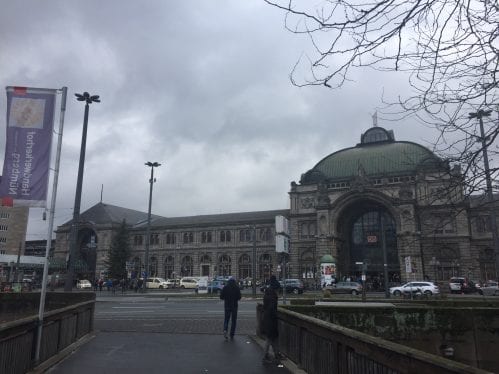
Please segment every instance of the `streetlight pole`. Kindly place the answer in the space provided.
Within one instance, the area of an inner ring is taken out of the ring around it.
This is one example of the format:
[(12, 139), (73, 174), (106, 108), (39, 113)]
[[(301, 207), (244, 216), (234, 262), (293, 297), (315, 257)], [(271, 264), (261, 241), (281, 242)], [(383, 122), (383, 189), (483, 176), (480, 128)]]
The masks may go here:
[(379, 214), (380, 226), (382, 247), (383, 259), (383, 266), (384, 282), (385, 294), (385, 298), (390, 298), (390, 293), (388, 285), (388, 261), (387, 256), (386, 239), (384, 223), (384, 212)]
[(149, 196), (148, 213), (147, 223), (146, 236), (145, 259), (144, 290), (147, 293), (147, 281), (149, 270), (148, 265), (149, 267), (149, 258), (150, 236), (151, 210), (152, 200), (152, 195), (154, 179), (154, 167), (158, 167), (162, 165), (157, 162), (146, 162), (145, 165), (151, 167), (150, 186)]
[(495, 270), (496, 278), (499, 274), (499, 239), (497, 231), (497, 224), (495, 207), (493, 205), (494, 201), (488, 156), (487, 145), (483, 123), (483, 117), (489, 117), (493, 111), (489, 110), (483, 110), (481, 109), (476, 112), (469, 114), (469, 118), (476, 118), (479, 120), (480, 130), (480, 137), (484, 162), (484, 167), (486, 182), (486, 192), (492, 227), (492, 234), (495, 257)]
[(253, 246), (252, 267), (252, 294), (253, 298), (256, 298), (256, 226), (254, 223), (253, 228)]
[(70, 236), (70, 245), (68, 271), (66, 278), (64, 292), (72, 292), (74, 273), (75, 258), (77, 249), (78, 231), (80, 215), (80, 211), (82, 188), (83, 176), (85, 157), (86, 144), (88, 120), (89, 106), (92, 102), (100, 103), (99, 95), (90, 95), (87, 91), (82, 94), (75, 94), (77, 101), (85, 101), (85, 108), (83, 126), (81, 146), (76, 190)]

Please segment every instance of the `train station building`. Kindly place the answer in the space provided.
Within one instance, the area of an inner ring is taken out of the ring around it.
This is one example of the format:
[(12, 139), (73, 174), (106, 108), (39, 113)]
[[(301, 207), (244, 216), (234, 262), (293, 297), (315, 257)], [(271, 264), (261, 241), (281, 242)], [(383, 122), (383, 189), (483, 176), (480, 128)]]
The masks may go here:
[[(263, 281), (273, 273), (281, 276), (286, 269), (286, 278), (299, 278), (310, 288), (321, 284), (321, 264), (327, 263), (336, 278), (358, 278), (364, 271), (369, 286), (375, 288), (383, 283), (386, 276), (390, 283), (415, 279), (447, 280), (452, 276), (466, 276), (473, 280), (497, 279), (490, 214), (483, 197), (466, 197), (459, 166), (450, 164), (419, 143), (396, 140), (393, 132), (380, 127), (372, 127), (360, 135), (359, 143), (327, 155), (290, 184), (288, 209), (180, 217), (152, 216), (150, 230), (149, 275), (167, 278), (189, 276), (234, 276), (239, 279), (252, 278), (254, 271), (257, 280)], [(87, 278), (103, 276), (106, 269), (105, 262), (114, 232), (124, 219), (129, 227), (132, 255), (128, 269), (131, 277), (143, 272), (147, 229), (147, 213), (102, 203), (98, 203), (80, 215), (76, 274)], [(278, 214), (289, 219), (290, 251), (284, 270), (283, 256), (275, 251), (275, 218)], [(67, 259), (71, 221), (57, 227), (55, 257)]]

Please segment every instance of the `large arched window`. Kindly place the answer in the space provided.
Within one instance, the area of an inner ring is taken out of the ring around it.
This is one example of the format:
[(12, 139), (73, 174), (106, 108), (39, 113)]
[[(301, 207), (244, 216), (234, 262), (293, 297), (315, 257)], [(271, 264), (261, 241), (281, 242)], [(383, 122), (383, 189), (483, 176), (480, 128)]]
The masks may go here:
[(175, 233), (167, 233), (166, 236), (166, 244), (175, 244)]
[(149, 268), (148, 277), (157, 277), (158, 275), (158, 262), (156, 257), (151, 257), (150, 260), (149, 264)]
[(210, 276), (211, 262), (211, 257), (208, 255), (206, 254), (202, 256), (200, 260), (200, 268), (201, 276)]
[(270, 241), (271, 239), (271, 229), (267, 227), (268, 228), (263, 228), (259, 230), (259, 240), (262, 241)]
[(231, 242), (231, 231), (227, 230), (224, 230), (220, 231), (220, 242)]
[(181, 261), (181, 275), (182, 277), (189, 276), (193, 276), (193, 261), (192, 257), (188, 256), (184, 256)]
[(240, 230), (240, 242), (247, 242), (251, 241), (252, 237), (252, 230), (246, 229), (242, 229), (244, 230)]
[(231, 257), (225, 254), (219, 257), (218, 270), (218, 275), (221, 276), (227, 277), (231, 275)]
[(173, 256), (169, 256), (165, 258), (164, 267), (164, 274), (165, 278), (174, 278), (174, 260)]
[(350, 240), (351, 246), (349, 255), (348, 267), (343, 273), (344, 276), (356, 278), (360, 277), (362, 269), (357, 263), (363, 263), (367, 265), (366, 269), (368, 280), (372, 280), (384, 285), (384, 247), (386, 251), (388, 270), (388, 282), (396, 282), (400, 281), (400, 268), (398, 256), (396, 236), (396, 227), (393, 218), (385, 210), (380, 207), (369, 207), (371, 208), (361, 210), (353, 217), (350, 233)]
[(239, 263), (239, 273), (238, 275), (239, 279), (243, 279), (252, 277), (252, 273), (251, 260), (250, 256), (247, 254), (242, 254), (239, 258), (238, 265)]
[(262, 254), (259, 259), (258, 263), (260, 282), (264, 282), (269, 279), (272, 274), (272, 268), (273, 270), (272, 262), (272, 258), (270, 254)]
[(459, 254), (457, 250), (453, 248), (449, 247), (443, 247), (438, 250), (436, 259), (440, 264), (440, 270), (439, 277), (441, 274), (441, 279), (448, 279), (454, 276), (461, 276), (461, 266), (459, 258)]

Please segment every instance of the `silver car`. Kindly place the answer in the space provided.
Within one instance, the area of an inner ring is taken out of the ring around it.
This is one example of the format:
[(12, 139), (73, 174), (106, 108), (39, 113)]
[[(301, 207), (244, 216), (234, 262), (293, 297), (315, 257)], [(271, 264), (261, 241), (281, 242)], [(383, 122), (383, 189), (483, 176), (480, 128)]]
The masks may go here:
[(480, 295), (487, 296), (499, 296), (499, 289), (498, 282), (494, 281), (489, 281), (484, 284), (484, 286), (477, 290)]
[(401, 286), (395, 287), (390, 287), (390, 294), (393, 294), (395, 296), (399, 296), (403, 294), (409, 294), (417, 292), (421, 292), (421, 293), (429, 296), (435, 294), (439, 294), (440, 292), (439, 287), (432, 282), (422, 281), (415, 281), (413, 282), (409, 282)]

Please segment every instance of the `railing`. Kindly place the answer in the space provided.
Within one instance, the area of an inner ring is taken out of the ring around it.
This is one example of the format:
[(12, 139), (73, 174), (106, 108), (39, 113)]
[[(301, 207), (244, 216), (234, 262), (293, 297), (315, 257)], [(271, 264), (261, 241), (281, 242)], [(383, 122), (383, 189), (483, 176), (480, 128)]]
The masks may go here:
[(40, 351), (40, 358), (39, 363), (34, 362), (38, 329), (38, 316), (21, 319), (0, 325), (0, 374), (23, 374), (55, 355), (93, 330), (93, 321), (95, 300), (83, 302), (45, 313), (43, 323)]
[[(278, 312), (279, 338), (279, 347), (284, 354), (300, 368), (310, 374), (355, 374), (374, 373), (379, 374), (412, 373), (438, 374), (453, 373), (487, 373), (485, 371), (376, 337), (288, 310), (279, 307)], [(262, 304), (257, 305), (257, 335), (263, 337), (260, 329), (262, 313)]]

